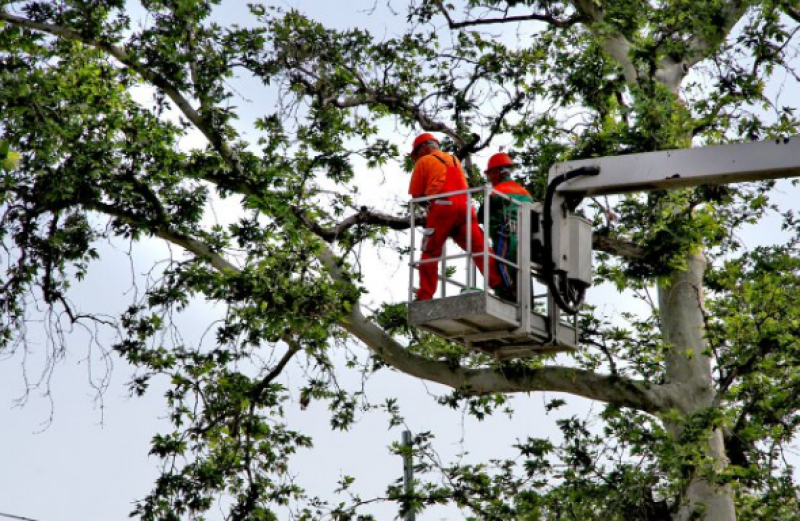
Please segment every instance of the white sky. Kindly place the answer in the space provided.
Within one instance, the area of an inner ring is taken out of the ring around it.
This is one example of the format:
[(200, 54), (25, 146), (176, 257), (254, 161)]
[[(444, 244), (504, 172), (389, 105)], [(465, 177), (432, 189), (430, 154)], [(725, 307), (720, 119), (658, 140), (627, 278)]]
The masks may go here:
[[(14, 400), (24, 392), (20, 355), (0, 364), (0, 424), (3, 430), (0, 458), (0, 512), (45, 521), (105, 521), (126, 519), (135, 499), (144, 497), (152, 487), (158, 461), (147, 456), (151, 436), (169, 427), (160, 417), (166, 411), (159, 391), (150, 392), (143, 398), (129, 398), (126, 385), (132, 371), (116, 358), (101, 414), (87, 381), (86, 336), (78, 334), (71, 342), (71, 349), (54, 374), (50, 385), (55, 403), (53, 421), (49, 423), (50, 401), (35, 391), (26, 407), (14, 407)], [(513, 402), (518, 412), (512, 421), (499, 415), (481, 423), (436, 404), (429, 394), (445, 394), (442, 387), (385, 370), (368, 382), (370, 401), (378, 404), (383, 396), (397, 396), (411, 431), (434, 431), (443, 461), (466, 449), (472, 462), (510, 455), (509, 447), (517, 440), (532, 437), (560, 436), (554, 422), (559, 417), (587, 414), (593, 404), (579, 398), (560, 396), (570, 402), (567, 409), (546, 416), (542, 404), (556, 396), (552, 394), (514, 397)], [(314, 435), (315, 450), (301, 452), (295, 459), (299, 482), (320, 495), (334, 488), (337, 479), (345, 474), (357, 477), (355, 488), (364, 498), (382, 495), (387, 484), (402, 475), (402, 461), (390, 455), (387, 447), (400, 438), (400, 429), (389, 430), (386, 417), (369, 413), (347, 433), (330, 432), (327, 427), (329, 415), (322, 404), (315, 403), (305, 411), (289, 406), (288, 421), (292, 427)], [(128, 304), (130, 285), (131, 261), (119, 245), (103, 247), (103, 262), (96, 264), (85, 282), (77, 286), (72, 298), (87, 309), (121, 310)], [(364, 0), (357, 2), (334, 2), (322, 0), (296, 0), (282, 5), (300, 8), (331, 24), (374, 27), (388, 17), (383, 3)], [(405, 300), (407, 268), (390, 254), (365, 260), (367, 284), (377, 301)], [(364, 194), (379, 194), (362, 203), (392, 212), (396, 201), (405, 199), (408, 177), (389, 167), (381, 180), (372, 173), (360, 176)], [(610, 288), (592, 288), (588, 299), (609, 313), (620, 313), (623, 306), (636, 306), (630, 298), (623, 299)], [(149, 269), (153, 260), (164, 258), (164, 246), (151, 241), (135, 251), (133, 272), (140, 274)], [(204, 330), (215, 315), (207, 305), (197, 304), (184, 318), (188, 332)], [(744, 234), (749, 246), (770, 242), (777, 233), (779, 223), (774, 220)], [(416, 518), (421, 521), (453, 518), (452, 508), (432, 508)], [(373, 511), (385, 520), (395, 515), (394, 506), (378, 507)], [(794, 203), (796, 191), (785, 182), (785, 203)], [(37, 368), (36, 353), (30, 354), (27, 368)], [(376, 4), (381, 16), (370, 16), (365, 10)], [(244, 90), (247, 99), (258, 100), (257, 92)], [(411, 141), (399, 136), (398, 141), (407, 145)], [(289, 379), (300, 379), (296, 369)], [(245, 116), (259, 111), (240, 110)], [(216, 208), (224, 219), (225, 207)], [(243, 129), (251, 122), (242, 120)]]

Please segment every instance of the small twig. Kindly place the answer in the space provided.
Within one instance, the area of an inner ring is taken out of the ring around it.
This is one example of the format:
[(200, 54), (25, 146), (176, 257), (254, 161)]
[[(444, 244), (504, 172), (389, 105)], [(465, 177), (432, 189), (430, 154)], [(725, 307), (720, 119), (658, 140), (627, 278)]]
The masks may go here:
[(258, 397), (270, 384), (273, 380), (279, 376), (288, 363), (295, 354), (301, 350), (300, 345), (295, 341), (289, 339), (289, 348), (287, 351), (278, 363), (253, 389), (253, 396)]
[(564, 20), (560, 20), (549, 14), (544, 14), (532, 13), (527, 15), (505, 16), (498, 18), (487, 18), (461, 21), (455, 22), (449, 12), (440, 0), (435, 0), (436, 5), (438, 6), (447, 20), (450, 28), (455, 29), (472, 26), (508, 23), (528, 21), (542, 21), (557, 27), (566, 28), (585, 20), (578, 14)]

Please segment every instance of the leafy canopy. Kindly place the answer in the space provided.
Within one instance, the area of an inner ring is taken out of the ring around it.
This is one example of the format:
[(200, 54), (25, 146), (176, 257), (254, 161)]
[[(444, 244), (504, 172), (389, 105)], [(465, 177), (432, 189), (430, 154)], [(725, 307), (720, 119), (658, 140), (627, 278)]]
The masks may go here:
[[(392, 368), (453, 387), (439, 401), (483, 419), (508, 408), (509, 393), (556, 390), (603, 402), (598, 418), (558, 420), (562, 441), (530, 438), (513, 446), (514, 458), (477, 464), (439, 463), (432, 447), (433, 433), (418, 433), (413, 450), (419, 479), (413, 494), (389, 484), (384, 501), (397, 502), (400, 513), (442, 503), (458, 505), (469, 519), (662, 519), (679, 513), (697, 480), (710, 482), (735, 502), (740, 519), (789, 519), (798, 509), (793, 467), (779, 458), (797, 432), (797, 252), (796, 217), (785, 211), (786, 242), (747, 250), (737, 233), (777, 209), (771, 198), (774, 183), (641, 194), (583, 204), (597, 231), (597, 279), (631, 291), (649, 305), (646, 312), (613, 320), (590, 307), (581, 318), (586, 349), (567, 359), (499, 362), (407, 326), (404, 306), (370, 294), (360, 264), (363, 247), (404, 255), (409, 221), (400, 203), (382, 212), (370, 207), (380, 186), (358, 174), (411, 168), (402, 152), (419, 129), (442, 133), (445, 148), (462, 157), (475, 183), (481, 170), (469, 159), (502, 145), (514, 149), (521, 179), (541, 198), (550, 165), (563, 160), (786, 136), (798, 132), (795, 111), (771, 91), (775, 81), (793, 78), (799, 13), (791, 0), (749, 2), (515, 1), (480, 0), (392, 2), (382, 16), (394, 16), (387, 31), (329, 27), (309, 14), (279, 6), (203, 0), (1, 1), (0, 9), (0, 158), (4, 170), (0, 230), (7, 261), (0, 279), (0, 346), (7, 351), (25, 340), (26, 324), (37, 303), (63, 323), (109, 322), (70, 300), (70, 291), (102, 257), (98, 245), (105, 240), (143, 243), (155, 237), (190, 253), (168, 258), (144, 292), (112, 323), (122, 333), (111, 349), (136, 369), (130, 389), (141, 395), (155, 378), (168, 383), (166, 397), (171, 430), (153, 437), (152, 452), (163, 463), (161, 475), (133, 514), (145, 520), (203, 519), (218, 506), (228, 519), (277, 520), (289, 509), (297, 519), (368, 519), (368, 510), (347, 476), (338, 487), (342, 503), (319, 499), (293, 482), (292, 454), (312, 447), (312, 438), (286, 422), (285, 408), (320, 400), (329, 406), (332, 429), (349, 429), (361, 408), (383, 410), (394, 427), (403, 423), (395, 401), (374, 404), (336, 378), (344, 370), (378, 373)], [(670, 287), (701, 250), (709, 258), (703, 314), (707, 346), (677, 345), (668, 334), (669, 315), (659, 315), (649, 289)], [(198, 344), (167, 337), (173, 315), (202, 297), (225, 309), (211, 339)], [(708, 362), (702, 406), (685, 406), (693, 390), (680, 390), (674, 367)], [(230, 223), (210, 224), (209, 208), (220, 199), (240, 209)], [(303, 367), (303, 380), (291, 390), (283, 370), (293, 362)], [(724, 459), (709, 452), (709, 432), (724, 437)], [(368, 297), (379, 309), (368, 318), (361, 312)], [(183, 147), (183, 139), (200, 134), (201, 146)]]

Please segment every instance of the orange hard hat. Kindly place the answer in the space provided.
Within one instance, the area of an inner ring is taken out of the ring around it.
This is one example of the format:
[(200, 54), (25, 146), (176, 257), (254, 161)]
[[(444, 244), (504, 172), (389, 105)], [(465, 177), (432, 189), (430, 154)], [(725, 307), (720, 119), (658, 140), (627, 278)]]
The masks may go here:
[(497, 153), (490, 157), (487, 168), (487, 171), (496, 168), (503, 167), (516, 166), (514, 162), (511, 157), (507, 154), (503, 153)]
[(412, 155), (416, 151), (418, 147), (424, 143), (430, 141), (435, 141), (438, 145), (439, 141), (432, 133), (423, 133), (418, 135), (414, 141), (412, 147)]

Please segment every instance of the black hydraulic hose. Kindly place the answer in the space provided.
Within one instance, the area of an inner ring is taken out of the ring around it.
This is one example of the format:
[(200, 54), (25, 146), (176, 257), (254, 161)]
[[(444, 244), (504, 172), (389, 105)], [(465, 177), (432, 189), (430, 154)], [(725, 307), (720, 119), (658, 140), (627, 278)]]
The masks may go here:
[(573, 315), (578, 313), (578, 308), (570, 305), (558, 289), (555, 278), (555, 264), (553, 260), (552, 227), (553, 229), (552, 206), (557, 187), (575, 177), (600, 174), (599, 166), (584, 166), (557, 176), (549, 183), (546, 192), (543, 211), (544, 212), (543, 221), (544, 249), (543, 270), (548, 288), (555, 299), (557, 305), (564, 311)]

